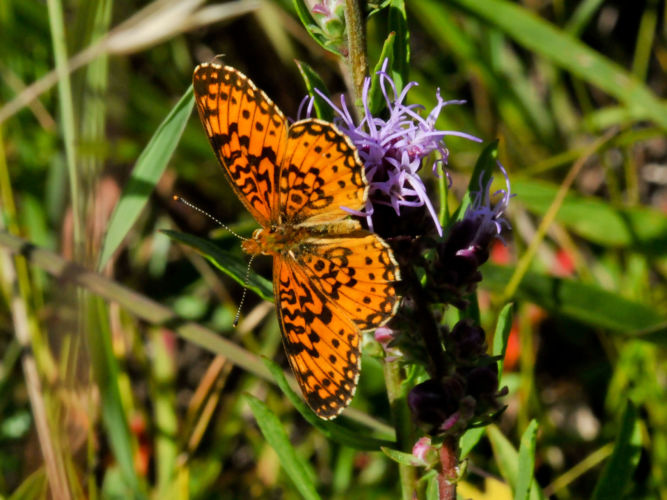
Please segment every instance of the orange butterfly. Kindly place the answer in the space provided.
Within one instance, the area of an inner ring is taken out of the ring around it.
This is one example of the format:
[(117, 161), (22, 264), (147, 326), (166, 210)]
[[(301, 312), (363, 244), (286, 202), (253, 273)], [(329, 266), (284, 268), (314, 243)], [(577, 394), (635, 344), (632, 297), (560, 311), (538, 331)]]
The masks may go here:
[(335, 418), (350, 402), (356, 389), (360, 368), (360, 331), (374, 329), (387, 323), (396, 312), (399, 302), (394, 283), (400, 279), (399, 267), (390, 248), (380, 237), (364, 229), (343, 209), (360, 210), (365, 207), (369, 189), (363, 166), (353, 145), (333, 124), (315, 119), (301, 120), (288, 127), (285, 117), (275, 104), (244, 75), (232, 67), (205, 62), (194, 69), (193, 86), (199, 115), (214, 151), (238, 197), (261, 226), (241, 247), (251, 255), (264, 254), (273, 256), (273, 283), (284, 346), (290, 364), (307, 402), (320, 418)]

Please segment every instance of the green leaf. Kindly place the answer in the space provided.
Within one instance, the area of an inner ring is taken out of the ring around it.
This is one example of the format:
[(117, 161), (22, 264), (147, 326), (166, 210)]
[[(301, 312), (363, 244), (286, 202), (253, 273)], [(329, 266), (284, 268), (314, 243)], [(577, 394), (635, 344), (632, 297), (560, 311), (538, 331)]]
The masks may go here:
[(139, 157), (132, 171), (130, 178), (112, 215), (102, 247), (98, 269), (102, 269), (119, 246), (129, 231), (147, 202), (154, 188), (165, 169), (178, 143), (189, 118), (194, 104), (194, 97), (191, 85), (155, 132), (150, 141)]
[[(667, 245), (667, 216), (659, 211), (646, 208), (617, 208), (600, 199), (568, 194), (558, 212), (556, 220), (577, 234), (597, 244), (612, 247), (627, 247), (650, 255), (664, 256)], [(517, 195), (516, 200), (534, 213), (542, 215), (548, 210), (560, 187), (545, 182), (523, 179), (512, 179), (512, 191)]]
[(641, 433), (636, 409), (632, 402), (628, 401), (627, 406), (624, 412), (613, 452), (603, 471), (596, 485), (592, 498), (596, 500), (611, 498), (625, 498), (623, 494), (629, 486), (632, 475), (639, 462), (641, 450)]
[(328, 438), (355, 449), (376, 451), (383, 447), (391, 448), (396, 446), (395, 442), (374, 438), (354, 431), (334, 422), (320, 419), (292, 389), (286, 379), (283, 372), (278, 365), (270, 360), (264, 359), (265, 364), (271, 372), (279, 387), (292, 403), (299, 412), (312, 426), (316, 428), (324, 435)]
[[(589, 83), (598, 87), (617, 99), (631, 110), (637, 110), (663, 128), (667, 130), (667, 106), (650, 89), (621, 66), (550, 23), (512, 2), (501, 0), (451, 0), (450, 4), (466, 11), (503, 31), (523, 47), (543, 57)], [(425, 0), (424, 3), (434, 9), (440, 8), (435, 0)]]
[[(518, 482), (519, 472), (519, 454), (509, 441), (495, 425), (489, 425), (487, 428), (487, 435), (492, 446), (493, 451), (496, 463), (502, 475), (515, 490)], [(533, 477), (530, 484), (530, 491), (529, 498), (532, 500), (541, 500), (545, 498), (543, 492)]]
[(170, 230), (160, 230), (165, 234), (173, 239), (196, 249), (217, 268), (231, 277), (239, 283), (258, 294), (262, 299), (273, 302), (274, 300), (273, 290), (271, 282), (256, 273), (249, 273), (246, 284), (247, 263), (234, 254), (224, 250), (210, 240), (191, 235)]
[(464, 196), (452, 219), (454, 221), (459, 221), (463, 219), (469, 206), (472, 204), (477, 196), (484, 191), (497, 168), (498, 144), (497, 140), (490, 143), (482, 150), (471, 175), (467, 191)]
[(499, 356), (498, 365), (498, 372), (501, 376), (509, 335), (512, 327), (514, 311), (513, 304), (509, 303), (504, 306), (499, 315), (494, 335), (492, 353), (493, 356)]
[(484, 435), (485, 427), (474, 427), (476, 428), (469, 429), (462, 435), (459, 444), (461, 452), (461, 460), (465, 459), (475, 447), (483, 435)]
[[(573, 280), (557, 278), (533, 272), (528, 272), (517, 290), (516, 298), (532, 302), (551, 312), (579, 321), (586, 324), (629, 336), (638, 336), (652, 329), (660, 328), (664, 331), (665, 319), (651, 307), (625, 298), (619, 295), (592, 285), (585, 284)], [(501, 293), (512, 274), (513, 268), (487, 264), (482, 267), (483, 286)], [(653, 340), (658, 340), (654, 333)]]
[(118, 362), (114, 353), (111, 341), (112, 335), (109, 328), (110, 322), (108, 317), (107, 306), (99, 296), (90, 296), (90, 302), (89, 325), (96, 325), (96, 337), (88, 342), (94, 378), (99, 391), (102, 420), (107, 440), (119, 467), (119, 480), (118, 487), (122, 489), (125, 495), (131, 498), (146, 498), (134, 467), (133, 437), (130, 431), (126, 413), (121, 398), (121, 390), (119, 386), (119, 371)]
[(424, 462), (416, 457), (411, 453), (404, 452), (390, 448), (382, 447), (381, 450), (386, 456), (395, 462), (399, 464), (414, 467), (421, 467), (426, 465)]
[(8, 500), (32, 500), (36, 499), (47, 498), (48, 484), (46, 473), (44, 468), (42, 465), (25, 478), (9, 497)]
[(382, 51), (371, 75), (371, 82), (368, 97), (369, 108), (372, 116), (380, 116), (386, 106), (386, 102), (383, 95), (380, 83), (380, 77), (378, 73), (382, 68), (385, 59), (388, 59), (388, 71), (390, 71), (394, 64), (394, 45), (396, 36), (393, 31), (387, 37), (383, 45)]
[(309, 463), (304, 460), (296, 451), (290, 442), (287, 434), (280, 421), (274, 413), (270, 411), (266, 405), (254, 396), (246, 394), (245, 397), (264, 437), (277, 454), (279, 458), (280, 464), (290, 478), (302, 497), (308, 500), (315, 500), (320, 499), (314, 484), (316, 476)]
[(318, 74), (306, 63), (299, 60), (295, 61), (300, 72), (305, 82), (308, 93), (313, 99), (314, 109), (318, 118), (332, 123), (334, 116), (334, 112), (330, 105), (314, 90), (317, 89), (328, 97), (330, 94), (326, 86)]
[(519, 451), (518, 476), (514, 498), (516, 500), (526, 500), (529, 498), (530, 488), (533, 478), (535, 458), (536, 439), (538, 427), (537, 423), (533, 418), (522, 436)]
[(389, 7), (388, 20), (389, 31), (395, 33), (396, 36), (393, 49), (394, 60), (390, 67), (392, 78), (396, 84), (398, 93), (402, 90), (409, 77), (410, 51), (410, 36), (405, 5), (405, 0), (391, 0)]

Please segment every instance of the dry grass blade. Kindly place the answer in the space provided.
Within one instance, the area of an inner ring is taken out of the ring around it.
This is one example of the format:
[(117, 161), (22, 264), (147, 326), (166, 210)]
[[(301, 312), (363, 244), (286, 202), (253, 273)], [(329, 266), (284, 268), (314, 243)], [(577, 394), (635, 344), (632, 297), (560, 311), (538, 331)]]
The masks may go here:
[(26, 304), (20, 293), (16, 273), (15, 265), (9, 251), (0, 251), (0, 266), (2, 270), (3, 286), (8, 295), (15, 335), (19, 344), (23, 348), (22, 365), (28, 397), (31, 406), (37, 434), (44, 460), (45, 468), (52, 497), (65, 500), (72, 498), (65, 468), (60, 451), (52, 438), (55, 434), (49, 424), (42, 386), (37, 365), (31, 349), (30, 321)]

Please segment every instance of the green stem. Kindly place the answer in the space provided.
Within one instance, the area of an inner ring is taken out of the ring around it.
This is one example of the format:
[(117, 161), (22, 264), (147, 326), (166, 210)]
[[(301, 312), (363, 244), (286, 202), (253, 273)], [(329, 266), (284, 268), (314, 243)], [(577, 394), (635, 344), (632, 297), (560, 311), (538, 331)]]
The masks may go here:
[(363, 116), (363, 108), (361, 100), (363, 86), (365, 77), (368, 75), (368, 64), (366, 52), (365, 25), (359, 0), (345, 0), (345, 18), (348, 37), (348, 50), (349, 52), (347, 57), (348, 67), (352, 75), (354, 102), (360, 116)]
[(70, 76), (68, 68), (68, 60), (65, 33), (62, 4), (59, 0), (47, 0), (48, 10), (56, 69), (58, 77), (58, 89), (60, 105), (60, 118), (65, 148), (65, 153), (69, 176), (73, 221), (74, 249), (75, 261), (81, 254), (81, 238), (82, 232), (80, 202), (81, 192), (77, 168), (75, 144), (76, 144), (74, 114)]
[[(394, 427), (396, 431), (396, 438), (400, 450), (406, 452), (410, 452), (414, 443), (414, 433), (412, 427), (411, 416), (408, 407), (404, 390), (402, 388), (402, 378), (399, 363), (399, 361), (389, 361), (385, 360), (384, 367), (384, 373), (391, 413)], [(416, 490), (416, 468), (407, 465), (399, 464), (399, 473), (403, 500), (410, 500), (414, 498), (414, 493)]]

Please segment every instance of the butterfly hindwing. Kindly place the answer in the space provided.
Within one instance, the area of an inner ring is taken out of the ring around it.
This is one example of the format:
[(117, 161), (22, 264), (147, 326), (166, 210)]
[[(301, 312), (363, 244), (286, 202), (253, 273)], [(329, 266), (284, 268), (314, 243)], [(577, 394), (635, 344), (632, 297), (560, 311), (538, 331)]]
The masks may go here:
[(329, 298), (362, 330), (369, 330), (383, 326), (395, 313), (400, 301), (394, 285), (400, 278), (399, 267), (388, 245), (375, 234), (360, 229), (351, 233), (338, 236), (330, 235), (302, 245), (305, 250), (297, 255), (297, 262), (302, 267), (312, 283), (321, 293)]
[(337, 305), (319, 290), (296, 262), (288, 258), (274, 257), (274, 288), (285, 350), (292, 369), (308, 404), (319, 417), (326, 419), (334, 418), (348, 405), (355, 392), (360, 368), (360, 333), (358, 327)]

